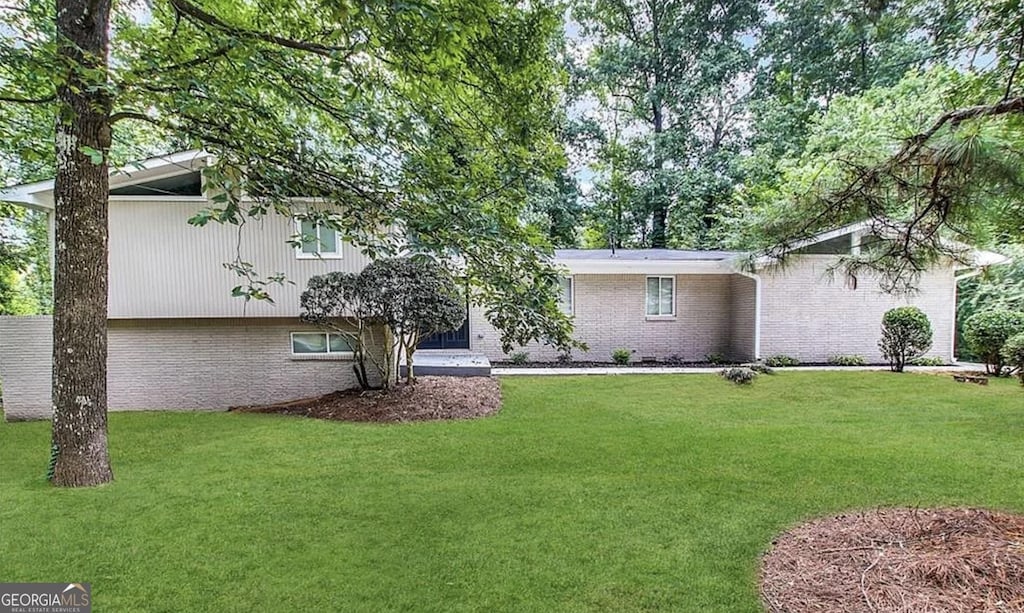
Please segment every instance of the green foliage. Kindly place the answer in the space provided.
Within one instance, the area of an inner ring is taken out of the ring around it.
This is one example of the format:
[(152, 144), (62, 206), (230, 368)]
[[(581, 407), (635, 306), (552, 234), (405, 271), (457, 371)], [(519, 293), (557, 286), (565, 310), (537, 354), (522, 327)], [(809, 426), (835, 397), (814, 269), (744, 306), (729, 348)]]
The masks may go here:
[(725, 364), (730, 361), (728, 359), (724, 354), (716, 353), (705, 354), (705, 361), (713, 365)]
[(613, 363), (620, 365), (628, 365), (632, 357), (632, 350), (625, 348), (619, 348), (612, 351), (611, 356)]
[(759, 20), (759, 3), (743, 0), (722, 4), (676, 0), (585, 0), (574, 4), (572, 13), (588, 42), (582, 76), (592, 95), (603, 103), (603, 122), (595, 137), (599, 172), (590, 219), (590, 239), (598, 245), (657, 247), (707, 245), (718, 207), (729, 198), (736, 181), (732, 162), (743, 147), (743, 74), (754, 61), (743, 37)]
[(744, 366), (748, 368), (752, 371), (759, 374), (772, 375), (775, 373), (772, 367), (764, 363), (760, 362), (750, 363)]
[[(397, 347), (406, 363), (407, 382), (415, 382), (413, 358), (417, 345), (427, 336), (461, 327), (466, 315), (466, 302), (457, 282), (442, 266), (429, 257), (378, 259), (358, 273), (331, 273), (311, 278), (307, 288), (300, 297), (303, 319), (345, 337), (352, 344), (359, 364), (367, 357), (376, 365), (385, 389), (391, 385), (391, 354)], [(379, 324), (386, 330), (381, 340), (382, 356), (366, 349), (373, 344), (373, 330)], [(365, 372), (360, 381), (366, 387)]]
[(928, 317), (917, 307), (907, 306), (890, 309), (883, 315), (881, 335), (878, 346), (884, 358), (889, 360), (891, 371), (902, 372), (908, 361), (921, 356), (931, 348), (932, 340), (932, 329)]
[(969, 278), (960, 282), (957, 295), (957, 325), (959, 358), (983, 361), (982, 356), (973, 354), (969, 345), (964, 338), (964, 325), (974, 314), (988, 310), (1007, 310), (1024, 312), (1024, 246), (1020, 245), (1005, 244), (997, 246), (994, 250), (1012, 258), (1009, 263), (986, 268), (981, 275)]
[[(555, 305), (547, 236), (528, 218), (530, 182), (550, 182), (565, 165), (563, 152), (553, 137), (561, 76), (550, 52), (561, 21), (561, 9), (549, 3), (509, 3), (498, 0), (387, 3), (316, 0), (306, 3), (172, 0), (151, 4), (141, 17), (133, 3), (112, 3), (110, 71), (84, 70), (81, 79), (112, 97), (113, 150), (84, 153), (117, 163), (117, 152), (146, 142), (132, 126), (141, 126), (174, 148), (204, 148), (216, 155), (216, 164), (204, 172), (206, 185), (218, 194), (212, 207), (195, 215), (193, 223), (241, 224), (270, 215), (304, 216), (337, 230), (373, 258), (399, 255), (408, 240), (441, 258), (461, 257), (471, 292), (509, 346), (537, 340), (565, 348), (573, 347), (571, 324)], [(51, 151), (56, 106), (49, 101), (70, 70), (58, 61), (52, 6), (41, 0), (29, 0), (24, 10), (0, 10), (0, 97), (38, 100), (39, 104), (19, 105), (36, 138), (18, 147), (14, 128), (0, 122), (1, 151), (40, 167), (52, 166), (52, 155), (31, 157), (31, 151)], [(266, 273), (245, 265), (242, 256), (228, 267), (242, 279), (234, 293), (244, 298), (270, 299)], [(316, 202), (294, 200), (294, 196), (317, 196)]]
[(1000, 354), (1006, 364), (1015, 369), (1022, 386), (1024, 386), (1024, 332), (1021, 332), (1009, 338), (1004, 344), (1000, 352)]
[(558, 354), (556, 358), (557, 362), (564, 365), (570, 365), (573, 359), (571, 352), (565, 352), (563, 351)]
[(529, 360), (530, 356), (529, 352), (523, 351), (514, 352), (509, 355), (509, 362), (516, 365), (521, 365), (526, 364)]
[(1004, 362), (1001, 350), (1008, 339), (1024, 331), (1024, 312), (1001, 309), (993, 309), (972, 315), (964, 324), (964, 338), (974, 354), (983, 359), (989, 374), (1002, 375)]
[(756, 377), (758, 373), (752, 369), (747, 367), (734, 367), (730, 368), (724, 369), (719, 374), (727, 380), (739, 385), (744, 385), (752, 383)]
[(948, 365), (948, 361), (943, 358), (936, 356), (922, 356), (910, 360), (909, 364), (913, 366), (920, 366), (931, 367), (944, 366)]
[(863, 356), (857, 355), (834, 355), (829, 358), (827, 362), (831, 365), (844, 366), (862, 366), (867, 364), (866, 360)]
[(797, 359), (786, 355), (778, 354), (780, 355), (769, 356), (764, 362), (767, 366), (776, 368), (783, 367), (792, 367), (799, 366), (801, 362)]

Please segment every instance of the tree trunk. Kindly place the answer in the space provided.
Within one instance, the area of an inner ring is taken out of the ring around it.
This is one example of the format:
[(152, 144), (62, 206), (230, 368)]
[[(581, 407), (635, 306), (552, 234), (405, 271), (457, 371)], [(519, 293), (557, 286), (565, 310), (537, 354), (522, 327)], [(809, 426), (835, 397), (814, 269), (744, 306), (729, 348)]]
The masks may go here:
[(110, 100), (105, 88), (109, 34), (110, 0), (57, 0), (58, 54), (68, 71), (57, 91), (59, 107), (56, 129), (55, 248), (53, 335), (53, 441), (56, 451), (52, 482), (59, 486), (92, 486), (113, 480), (107, 445), (107, 309), (108, 173), (106, 157), (110, 144)]

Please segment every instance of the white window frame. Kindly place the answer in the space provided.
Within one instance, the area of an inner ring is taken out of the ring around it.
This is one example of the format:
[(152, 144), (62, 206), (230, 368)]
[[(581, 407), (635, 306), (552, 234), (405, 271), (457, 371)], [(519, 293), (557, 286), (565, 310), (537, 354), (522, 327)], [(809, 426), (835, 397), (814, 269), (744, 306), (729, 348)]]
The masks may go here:
[[(675, 276), (667, 275), (649, 275), (645, 277), (644, 290), (644, 296), (643, 307), (645, 318), (652, 320), (658, 320), (675, 319), (677, 310), (676, 281)], [(659, 279), (659, 298), (658, 302), (660, 311), (660, 293), (662, 281), (667, 280), (671, 281), (672, 285), (672, 306), (671, 313), (667, 313), (649, 314), (647, 311), (649, 279)]]
[[(350, 359), (354, 357), (354, 351), (331, 351), (330, 336), (344, 336), (344, 335), (322, 331), (311, 330), (291, 332), (289, 336), (290, 346), (290, 352), (293, 357), (305, 359)], [(321, 353), (299, 353), (295, 352), (294, 336), (297, 334), (303, 335), (318, 334), (327, 336), (326, 341), (326, 351)]]
[(563, 279), (568, 280), (569, 284), (569, 298), (568, 307), (566, 310), (566, 306), (561, 300), (561, 284), (559, 284), (559, 306), (564, 313), (571, 316), (575, 314), (575, 291), (576, 287), (574, 275), (568, 275), (560, 278), (560, 280)]
[[(342, 259), (342, 243), (340, 234), (336, 230), (320, 225), (315, 225), (316, 235), (316, 244), (317, 251), (313, 253), (307, 253), (303, 251), (303, 244), (302, 239), (304, 235), (302, 228), (302, 223), (309, 220), (300, 218), (295, 220), (296, 233), (298, 236), (299, 244), (295, 247), (296, 257), (299, 259)], [(332, 231), (335, 235), (335, 247), (337, 251), (333, 252), (321, 252), (322, 244), (320, 238), (320, 233), (325, 230)]]

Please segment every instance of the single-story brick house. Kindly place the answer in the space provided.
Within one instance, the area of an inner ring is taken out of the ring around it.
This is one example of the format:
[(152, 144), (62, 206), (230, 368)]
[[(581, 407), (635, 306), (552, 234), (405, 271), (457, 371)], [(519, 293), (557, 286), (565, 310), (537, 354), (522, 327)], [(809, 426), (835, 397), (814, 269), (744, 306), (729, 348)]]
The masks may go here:
[[(110, 176), (108, 405), (112, 409), (223, 409), (231, 406), (285, 401), (355, 386), (350, 350), (342, 339), (300, 322), (299, 296), (310, 277), (334, 271), (359, 272), (370, 259), (328, 229), (273, 216), (256, 225), (195, 228), (185, 222), (210, 203), (201, 172), (211, 159), (204, 152), (190, 151), (147, 160)], [(740, 361), (784, 353), (805, 361), (823, 361), (833, 354), (859, 354), (874, 362), (880, 360), (876, 346), (882, 312), (895, 305), (912, 303), (926, 311), (936, 332), (932, 355), (952, 359), (957, 269), (953, 264), (935, 269), (922, 277), (919, 293), (908, 300), (883, 294), (871, 278), (833, 282), (826, 273), (840, 251), (856, 247), (864, 227), (851, 225), (809, 241), (787, 267), (747, 271), (739, 265), (743, 254), (715, 251), (629, 250), (568, 250), (556, 252), (556, 263), (564, 267), (563, 306), (574, 318), (577, 337), (589, 345), (589, 351), (574, 358), (607, 362), (613, 349), (628, 348), (640, 359), (701, 361), (713, 353)], [(7, 420), (45, 418), (51, 414), (51, 322), (49, 317), (0, 317), (0, 381)], [(470, 351), (503, 360), (498, 332), (486, 322), (481, 308), (470, 305), (463, 329), (427, 339), (422, 351)], [(221, 264), (235, 259), (239, 247), (255, 270), (283, 274), (294, 283), (274, 289), (275, 304), (242, 301), (230, 296), (238, 278)], [(0, 190), (0, 199), (52, 214), (53, 181), (46, 181)], [(1000, 255), (975, 252), (976, 268), (1003, 261)], [(554, 349), (526, 347), (534, 360), (556, 359)], [(319, 238), (295, 248), (285, 242), (298, 233)]]

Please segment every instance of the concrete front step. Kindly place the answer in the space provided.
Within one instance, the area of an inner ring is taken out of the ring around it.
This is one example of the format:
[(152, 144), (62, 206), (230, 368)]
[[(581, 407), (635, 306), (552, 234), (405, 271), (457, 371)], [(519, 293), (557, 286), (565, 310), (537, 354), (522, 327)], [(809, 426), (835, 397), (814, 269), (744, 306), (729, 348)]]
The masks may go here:
[[(490, 376), (491, 372), (491, 365), (487, 357), (482, 354), (465, 351), (441, 350), (418, 350), (414, 355), (413, 361), (415, 374), (425, 376), (455, 376), (459, 377)], [(403, 363), (400, 367), (400, 372), (404, 377), (406, 369)]]

